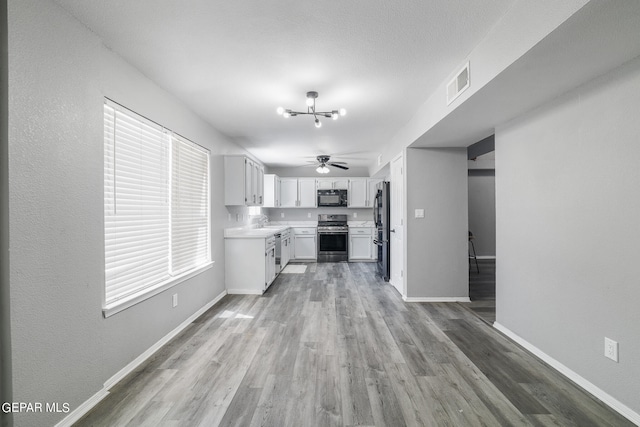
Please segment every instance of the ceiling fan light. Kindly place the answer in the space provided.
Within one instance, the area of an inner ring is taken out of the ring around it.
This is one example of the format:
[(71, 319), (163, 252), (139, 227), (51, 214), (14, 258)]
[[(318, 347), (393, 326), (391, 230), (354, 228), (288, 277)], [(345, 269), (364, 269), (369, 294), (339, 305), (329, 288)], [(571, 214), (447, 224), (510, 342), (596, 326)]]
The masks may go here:
[(334, 120), (337, 120), (339, 116), (339, 112), (337, 110), (333, 110), (331, 114), (331, 118)]
[(315, 126), (316, 128), (320, 128), (322, 125), (323, 124), (319, 121), (320, 120), (316, 118), (315, 121)]
[(342, 116), (345, 116), (346, 114), (346, 109), (342, 108), (339, 110), (339, 114)]
[(284, 112), (284, 108), (282, 107), (278, 107), (277, 110), (277, 114), (282, 115)]
[(325, 174), (329, 173), (330, 170), (329, 169), (326, 165), (322, 164), (316, 169), (316, 173), (317, 172), (321, 174)]

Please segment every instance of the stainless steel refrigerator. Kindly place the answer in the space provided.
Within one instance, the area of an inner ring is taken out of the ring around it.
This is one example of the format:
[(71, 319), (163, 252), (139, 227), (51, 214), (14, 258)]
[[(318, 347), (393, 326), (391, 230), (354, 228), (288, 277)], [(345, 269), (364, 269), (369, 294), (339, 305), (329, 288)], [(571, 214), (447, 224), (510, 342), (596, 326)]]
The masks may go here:
[(379, 184), (374, 204), (374, 219), (377, 231), (377, 236), (374, 242), (377, 248), (377, 269), (378, 273), (385, 281), (389, 281), (390, 275), (390, 182), (383, 181)]

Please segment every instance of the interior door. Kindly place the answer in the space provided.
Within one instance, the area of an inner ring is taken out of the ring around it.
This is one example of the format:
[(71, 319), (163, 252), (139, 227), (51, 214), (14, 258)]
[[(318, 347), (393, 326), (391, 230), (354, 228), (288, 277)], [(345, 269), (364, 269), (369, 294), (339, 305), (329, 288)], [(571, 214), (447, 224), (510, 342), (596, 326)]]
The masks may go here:
[(390, 250), (391, 254), (390, 267), (390, 282), (398, 291), (404, 297), (406, 293), (404, 282), (404, 247), (403, 243), (404, 237), (404, 208), (403, 200), (404, 190), (403, 167), (403, 157), (401, 153), (400, 155), (391, 161), (390, 168), (390, 180), (391, 184), (390, 193), (391, 202), (390, 207)]

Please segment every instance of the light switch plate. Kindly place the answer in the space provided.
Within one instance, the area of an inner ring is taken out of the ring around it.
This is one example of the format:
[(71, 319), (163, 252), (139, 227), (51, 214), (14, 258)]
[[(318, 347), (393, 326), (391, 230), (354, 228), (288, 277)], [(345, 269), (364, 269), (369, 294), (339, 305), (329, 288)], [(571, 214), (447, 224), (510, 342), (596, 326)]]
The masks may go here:
[(425, 213), (424, 209), (415, 209), (415, 218), (423, 218), (425, 217)]

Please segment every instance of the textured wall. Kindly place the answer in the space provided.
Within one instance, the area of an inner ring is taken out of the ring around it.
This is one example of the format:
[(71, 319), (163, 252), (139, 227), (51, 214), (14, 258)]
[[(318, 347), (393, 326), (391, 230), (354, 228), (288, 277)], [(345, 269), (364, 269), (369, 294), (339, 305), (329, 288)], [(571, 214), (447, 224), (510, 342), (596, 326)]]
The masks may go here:
[[(640, 199), (638, 195), (640, 146), (638, 139), (640, 124), (636, 113), (640, 110), (640, 58), (496, 130), (497, 272), (497, 319), (499, 323), (639, 413), (640, 411), (640, 321), (638, 276)], [(618, 364), (603, 356), (605, 336), (620, 342), (620, 360)]]
[[(101, 44), (98, 38), (51, 1), (10, 0), (8, 5), (9, 27), (9, 128), (10, 232), (11, 258), (10, 262), (13, 382), (14, 400), (25, 402), (68, 402), (72, 410), (100, 390), (104, 382), (224, 290), (224, 252), (222, 230), (228, 219), (227, 209), (222, 205), (223, 183), (222, 154), (241, 151), (195, 115)], [(103, 247), (103, 99), (104, 95), (158, 122), (212, 150), (212, 210), (214, 267), (192, 279), (107, 319), (102, 318), (101, 306), (104, 278)], [(16, 414), (16, 426), (54, 425), (64, 414)], [(171, 309), (171, 294), (178, 292), (180, 305)]]
[[(406, 152), (406, 255), (406, 270), (405, 274), (407, 297), (468, 297), (468, 255), (467, 250), (468, 230), (467, 168), (466, 148), (436, 149), (420, 149), (408, 148)], [(425, 218), (415, 218), (415, 209), (424, 209)]]

